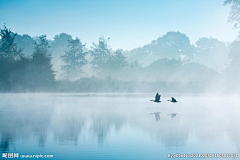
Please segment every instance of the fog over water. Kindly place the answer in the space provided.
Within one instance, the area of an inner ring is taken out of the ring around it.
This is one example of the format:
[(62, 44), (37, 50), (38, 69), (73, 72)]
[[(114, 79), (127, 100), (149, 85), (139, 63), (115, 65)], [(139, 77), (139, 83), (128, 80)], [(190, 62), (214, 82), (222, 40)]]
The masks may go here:
[[(225, 96), (210, 97), (205, 95), (197, 95), (193, 96), (189, 95), (169, 94), (162, 95), (160, 104), (148, 100), (153, 98), (155, 94), (75, 94), (67, 93), (65, 94), (1, 94), (0, 102), (0, 114), (1, 152), (17, 153), (22, 154), (53, 154), (55, 159), (152, 159), (167, 158), (168, 154), (187, 153), (239, 153), (240, 142), (239, 117), (239, 96), (233, 96), (229, 97)], [(167, 101), (172, 95), (178, 97), (178, 103), (172, 103)], [(159, 117), (150, 113), (155, 113), (160, 112)], [(177, 114), (171, 117), (172, 112)]]

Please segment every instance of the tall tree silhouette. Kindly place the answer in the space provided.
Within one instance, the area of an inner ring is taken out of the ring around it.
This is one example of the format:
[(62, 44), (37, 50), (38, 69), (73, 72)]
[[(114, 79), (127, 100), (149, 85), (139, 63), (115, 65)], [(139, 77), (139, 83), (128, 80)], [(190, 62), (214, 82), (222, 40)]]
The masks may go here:
[(68, 46), (70, 50), (65, 52), (66, 54), (62, 56), (61, 57), (66, 64), (62, 66), (62, 70), (63, 69), (65, 73), (67, 78), (72, 79), (74, 79), (79, 78), (80, 74), (84, 73), (83, 72), (82, 69), (81, 69), (83, 65), (87, 64), (87, 59), (86, 61), (85, 57), (87, 53), (88, 52), (84, 52), (83, 49), (84, 46), (78, 38), (74, 39), (76, 40), (68, 40), (69, 44)]
[(34, 88), (38, 90), (43, 89), (47, 90), (50, 87), (52, 87), (55, 81), (55, 73), (52, 69), (51, 58), (51, 52), (49, 51), (50, 47), (48, 40), (46, 39), (46, 35), (43, 35), (39, 37), (35, 42), (34, 52), (32, 56), (32, 62), (33, 68), (32, 66), (33, 74), (32, 79), (33, 79), (32, 83), (33, 87)]
[(23, 57), (22, 50), (23, 49), (19, 49), (14, 41), (16, 34), (14, 33), (4, 25), (3, 29), (0, 30), (0, 37), (1, 35), (0, 44), (0, 89), (3, 90), (8, 90), (10, 89), (13, 82), (16, 81), (13, 76), (14, 71), (15, 73), (16, 68), (18, 68), (16, 64), (17, 64), (16, 61), (21, 59)]
[(93, 47), (91, 47), (90, 53), (93, 58), (91, 62), (91, 63), (93, 66), (94, 71), (103, 76), (105, 76), (109, 74), (109, 62), (108, 64), (111, 55), (111, 51), (112, 49), (108, 46), (108, 42), (109, 38), (107, 40), (102, 37), (100, 37), (98, 43), (93, 43)]
[(72, 36), (65, 33), (61, 33), (57, 35), (55, 35), (54, 40), (51, 44), (52, 54), (52, 62), (54, 70), (56, 70), (57, 71), (56, 76), (58, 78), (62, 77), (63, 73), (62, 66), (64, 63), (62, 60), (61, 56), (62, 56), (66, 53), (64, 52), (69, 50), (68, 45), (69, 44), (68, 40), (72, 40)]
[(10, 28), (9, 30), (4, 24), (4, 28), (0, 30), (1, 41), (0, 42), (0, 58), (4, 58), (6, 61), (6, 59), (11, 60), (15, 59), (19, 57), (23, 56), (22, 53), (22, 49), (18, 49), (17, 46), (17, 45), (14, 40), (17, 34), (12, 32)]

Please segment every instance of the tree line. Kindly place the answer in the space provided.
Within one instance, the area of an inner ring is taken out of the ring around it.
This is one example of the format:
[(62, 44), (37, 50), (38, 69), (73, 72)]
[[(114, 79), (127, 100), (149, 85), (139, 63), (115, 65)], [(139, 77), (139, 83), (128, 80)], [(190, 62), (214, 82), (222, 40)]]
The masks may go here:
[[(20, 90), (29, 91), (50, 91), (56, 88), (56, 81), (55, 77), (57, 72), (53, 70), (52, 59), (52, 54), (50, 44), (45, 35), (40, 36), (31, 42), (30, 45), (33, 45), (33, 52), (31, 55), (27, 55), (23, 54), (24, 48), (19, 48), (16, 43), (15, 39), (18, 35), (4, 25), (0, 33), (1, 38), (0, 43), (0, 81), (1, 91), (22, 91)], [(90, 51), (84, 51), (85, 44), (81, 44), (83, 43), (78, 38), (74, 39), (68, 39), (68, 49), (65, 54), (60, 57), (64, 63), (61, 67), (64, 72), (65, 80), (76, 80), (80, 78), (83, 72), (82, 67), (88, 63), (91, 64), (94, 71), (98, 77), (106, 77), (123, 69), (128, 66), (126, 59), (121, 50), (113, 51), (108, 45), (108, 39), (105, 39), (101, 36), (98, 43), (94, 43)], [(90, 54), (92, 57), (92, 59), (89, 63), (86, 59), (86, 54)], [(141, 66), (135, 62), (130, 65), (132, 68)]]
[(0, 32), (1, 39), (0, 44), (0, 85), (2, 91), (21, 90), (26, 90), (30, 89), (37, 90), (41, 89), (46, 90), (54, 86), (55, 80), (55, 73), (52, 69), (51, 58), (51, 53), (49, 50), (49, 45), (45, 35), (39, 37), (34, 43), (35, 47), (34, 46), (34, 51), (31, 57), (27, 57), (22, 53), (23, 49), (18, 47), (15, 42), (16, 33), (14, 33), (9, 29), (5, 26)]
[[(160, 88), (165, 91), (179, 92), (188, 91), (201, 92), (208, 88), (219, 89), (220, 87), (230, 91), (231, 89), (240, 90), (237, 84), (240, 79), (239, 69), (240, 59), (239, 52), (240, 42), (237, 38), (233, 43), (226, 44), (214, 38), (200, 38), (195, 44), (191, 44), (189, 39), (186, 35), (179, 32), (170, 32), (147, 45), (128, 51), (124, 51), (120, 49), (114, 51), (109, 45), (109, 40), (101, 36), (97, 43), (93, 43), (90, 49), (86, 48), (86, 44), (83, 44), (79, 38), (73, 38), (70, 35), (63, 33), (54, 37), (54, 41), (48, 40), (45, 35), (37, 37), (32, 37), (28, 35), (18, 35), (4, 25), (0, 30), (0, 92), (19, 92), (23, 91), (36, 92), (42, 91), (47, 92), (55, 91), (68, 92), (74, 91), (79, 92), (93, 92), (97, 91), (102, 92), (142, 92), (148, 92), (155, 91), (156, 87)], [(235, 28), (238, 29), (238, 25), (240, 21), (236, 18), (239, 14), (238, 7), (240, 4), (238, 1), (226, 0), (223, 4), (231, 6), (231, 11), (229, 16), (229, 20), (234, 23)], [(62, 79), (56, 78), (60, 71), (63, 75)], [(90, 75), (86, 76), (87, 71)]]

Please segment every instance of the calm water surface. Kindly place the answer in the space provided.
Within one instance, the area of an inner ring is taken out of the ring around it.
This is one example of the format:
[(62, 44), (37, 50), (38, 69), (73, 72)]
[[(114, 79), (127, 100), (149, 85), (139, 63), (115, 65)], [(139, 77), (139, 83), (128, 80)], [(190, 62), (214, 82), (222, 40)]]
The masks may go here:
[[(19, 155), (33, 155), (37, 154), (48, 155), (52, 155), (55, 157), (50, 159), (159, 159), (170, 159), (167, 154), (215, 153), (235, 153), (240, 154), (240, 97), (236, 96), (220, 96), (164, 94), (161, 98), (162, 103), (155, 103), (149, 100), (154, 99), (154, 94), (80, 94), (73, 94), (63, 93), (61, 94), (0, 94), (0, 146), (1, 158), (3, 153), (19, 153)], [(171, 96), (175, 96), (180, 101), (177, 103), (172, 103), (167, 101)], [(218, 159), (216, 158), (201, 158), (204, 159)], [(192, 159), (190, 158), (176, 158), (179, 159)], [(235, 159), (233, 158), (220, 158), (223, 159)]]

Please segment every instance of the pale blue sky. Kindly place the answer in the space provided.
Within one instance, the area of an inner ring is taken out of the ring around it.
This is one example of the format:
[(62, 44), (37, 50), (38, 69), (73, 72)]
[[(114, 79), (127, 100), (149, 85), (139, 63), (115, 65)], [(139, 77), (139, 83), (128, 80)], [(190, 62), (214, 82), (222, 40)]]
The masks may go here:
[(124, 49), (132, 49), (147, 44), (170, 31), (178, 31), (187, 35), (193, 44), (201, 37), (213, 37), (223, 41), (231, 41), (236, 38), (237, 32), (232, 29), (232, 24), (227, 22), (229, 10), (229, 6), (223, 6), (223, 0), (0, 0), (0, 23), (1, 27), (5, 23), (7, 27), (20, 34), (28, 34), (32, 36), (36, 36), (46, 34), (49, 39), (53, 39), (56, 34), (67, 33), (75, 37), (79, 37), (83, 43), (87, 43), (88, 47), (102, 35), (107, 38), (110, 37), (110, 44), (113, 49), (121, 48)]

